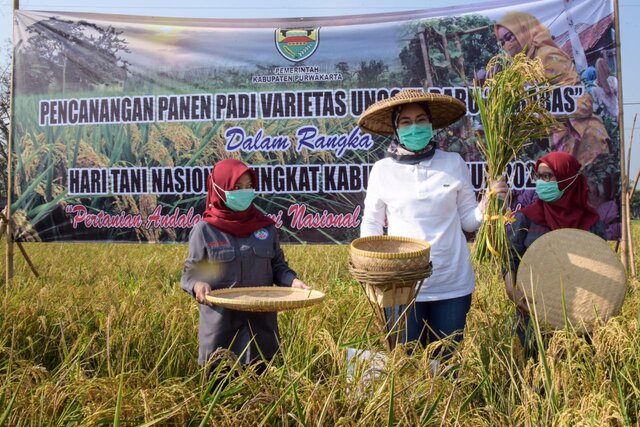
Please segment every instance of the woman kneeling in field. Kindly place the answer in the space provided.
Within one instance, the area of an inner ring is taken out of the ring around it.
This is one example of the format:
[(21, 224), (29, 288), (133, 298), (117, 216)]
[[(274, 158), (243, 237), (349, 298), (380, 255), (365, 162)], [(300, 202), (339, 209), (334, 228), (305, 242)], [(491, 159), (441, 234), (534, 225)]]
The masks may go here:
[(588, 189), (585, 177), (580, 174), (581, 165), (575, 157), (563, 152), (552, 152), (538, 159), (534, 168), (537, 200), (517, 213), (508, 233), (511, 249), (510, 259), (511, 263), (505, 277), (506, 292), (510, 299), (518, 305), (520, 320), (518, 328), (518, 336), (528, 352), (533, 351), (529, 322), (527, 302), (522, 291), (514, 286), (515, 277), (521, 258), (534, 241), (549, 231), (565, 228), (574, 228), (589, 231), (605, 239), (605, 227), (597, 212), (588, 202)]
[(276, 312), (261, 313), (245, 312), (209, 305), (205, 296), (210, 290), (223, 288), (278, 285), (304, 289), (309, 289), (307, 285), (298, 279), (285, 260), (273, 221), (258, 210), (252, 203), (255, 196), (254, 189), (257, 179), (254, 171), (240, 161), (232, 159), (218, 161), (208, 179), (208, 192), (203, 220), (193, 227), (189, 240), (189, 254), (184, 267), (181, 282), (182, 288), (200, 303), (199, 342), (199, 365), (205, 365), (214, 351), (218, 349), (229, 349), (239, 357), (241, 363), (246, 364), (270, 360), (278, 350), (279, 342)]

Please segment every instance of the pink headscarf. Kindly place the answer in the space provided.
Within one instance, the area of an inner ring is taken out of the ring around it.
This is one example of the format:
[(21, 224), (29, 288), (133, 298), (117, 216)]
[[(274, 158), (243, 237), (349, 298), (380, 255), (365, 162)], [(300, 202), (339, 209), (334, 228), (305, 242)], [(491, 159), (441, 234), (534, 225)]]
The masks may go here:
[(253, 184), (257, 185), (257, 177), (254, 171), (242, 162), (234, 159), (227, 159), (219, 162), (214, 166), (207, 182), (207, 197), (204, 215), (204, 220), (224, 232), (237, 236), (246, 236), (259, 229), (274, 223), (271, 219), (259, 211), (254, 204), (244, 211), (239, 212), (229, 209), (218, 193), (222, 193), (219, 188), (216, 192), (213, 183), (225, 191), (233, 190), (239, 178), (246, 173), (250, 174)]
[(581, 166), (577, 159), (568, 153), (560, 152), (552, 152), (538, 159), (535, 166), (536, 172), (541, 163), (546, 164), (553, 172), (558, 183), (559, 189), (564, 191), (563, 195), (557, 200), (553, 202), (545, 202), (539, 199), (522, 210), (523, 214), (535, 223), (546, 226), (553, 230), (564, 228), (574, 228), (589, 230), (599, 219), (598, 212), (588, 204), (588, 189), (586, 180), (583, 175), (578, 175), (575, 180), (570, 179), (579, 174)]

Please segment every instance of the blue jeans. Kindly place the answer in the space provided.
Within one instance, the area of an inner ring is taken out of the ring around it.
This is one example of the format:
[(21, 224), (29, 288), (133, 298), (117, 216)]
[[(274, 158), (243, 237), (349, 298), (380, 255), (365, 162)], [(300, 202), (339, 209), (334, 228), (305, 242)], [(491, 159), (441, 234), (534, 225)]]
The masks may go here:
[[(407, 324), (405, 333), (400, 337), (400, 341), (404, 343), (417, 340), (424, 348), (429, 342), (434, 342), (446, 337), (452, 337), (457, 344), (462, 341), (467, 314), (471, 305), (472, 294), (464, 296), (445, 300), (421, 302), (416, 302), (412, 308), (407, 314)], [(387, 327), (391, 328), (405, 307), (397, 305), (392, 312), (391, 308), (385, 308), (387, 320)], [(438, 352), (446, 358), (450, 356), (453, 349), (445, 349)]]

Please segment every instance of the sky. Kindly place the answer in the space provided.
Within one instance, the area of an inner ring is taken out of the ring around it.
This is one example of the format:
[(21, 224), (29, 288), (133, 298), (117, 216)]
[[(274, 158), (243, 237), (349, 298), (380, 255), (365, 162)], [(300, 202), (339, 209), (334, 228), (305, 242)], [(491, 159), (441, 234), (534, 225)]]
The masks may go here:
[[(308, 2), (277, 0), (264, 1), (250, 0), (234, 0), (230, 2), (195, 0), (183, 0), (179, 2), (172, 0), (95, 0), (89, 2), (77, 0), (20, 0), (19, 7), (24, 10), (62, 11), (154, 16), (163, 16), (193, 18), (289, 18), (333, 16), (396, 12), (487, 3), (485, 0), (421, 0), (325, 0), (315, 5)], [(640, 56), (636, 41), (640, 39), (640, 0), (618, 0), (620, 15), (620, 38), (621, 48), (624, 136), (627, 147), (630, 139), (633, 123), (634, 115), (640, 113), (640, 82), (637, 77), (640, 66)], [(0, 0), (0, 41), (11, 40), (13, 0)], [(635, 140), (631, 156), (631, 173), (632, 179), (640, 168), (640, 118), (635, 127), (636, 131)]]

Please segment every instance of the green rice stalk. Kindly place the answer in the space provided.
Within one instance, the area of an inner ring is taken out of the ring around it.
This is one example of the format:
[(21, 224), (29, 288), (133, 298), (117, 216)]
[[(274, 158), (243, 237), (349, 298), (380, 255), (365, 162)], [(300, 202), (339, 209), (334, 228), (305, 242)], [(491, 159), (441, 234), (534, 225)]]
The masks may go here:
[[(3, 412), (0, 416), (0, 427), (4, 427), (6, 424), (12, 411), (13, 407), (15, 403), (20, 389), (23, 383), (26, 374), (23, 374), (20, 381), (15, 390), (10, 401), (8, 403)], [(4, 393), (3, 398), (1, 402), (4, 406)]]
[[(531, 322), (535, 336), (535, 343), (543, 369), (544, 374), (543, 378), (543, 382), (547, 395), (547, 401), (550, 403), (552, 412), (556, 412), (558, 408), (558, 404), (556, 394), (554, 390), (554, 377), (548, 360), (546, 356), (547, 351), (546, 350), (542, 334), (542, 326), (537, 312), (535, 307), (536, 303), (535, 298), (530, 304), (527, 298), (527, 305), (530, 316)], [(534, 295), (533, 290), (533, 281), (531, 281), (532, 285), (532, 295)]]
[[(479, 113), (484, 132), (484, 138), (479, 135), (477, 141), (478, 148), (486, 159), (486, 177), (488, 183), (503, 179), (508, 164), (514, 160), (520, 151), (534, 139), (547, 137), (557, 122), (553, 115), (546, 109), (546, 100), (550, 96), (552, 88), (541, 61), (537, 59), (531, 59), (520, 53), (511, 58), (504, 54), (495, 57), (487, 64), (487, 74), (492, 76), (480, 87), (475, 88), (473, 96), (479, 108)], [(478, 263), (492, 259), (508, 266), (509, 256), (509, 248), (505, 225), (506, 219), (505, 213), (506, 202), (498, 199), (496, 194), (489, 191), (485, 196), (487, 200), (484, 220), (478, 232), (473, 251), (473, 257)]]
[(387, 426), (391, 427), (395, 425), (395, 414), (394, 407), (395, 385), (395, 378), (393, 372), (391, 376), (391, 381), (389, 397), (389, 406)]
[(305, 418), (304, 413), (304, 408), (302, 404), (301, 403), (298, 393), (297, 384), (294, 384), (293, 389), (292, 388), (296, 412), (300, 424), (306, 427), (307, 424), (304, 422)]
[(420, 425), (423, 426), (428, 426), (435, 414), (435, 412), (443, 396), (445, 391), (444, 386), (439, 390), (438, 394), (430, 406), (425, 405), (423, 412), (420, 417), (421, 420)]
[(119, 382), (117, 394), (116, 404), (114, 417), (113, 424), (114, 427), (120, 427), (120, 418), (122, 410), (122, 402), (124, 390), (123, 391), (124, 386), (125, 368), (125, 357), (123, 353), (121, 364), (121, 369)]
[(612, 375), (616, 388), (617, 394), (620, 400), (620, 409), (625, 422), (625, 426), (631, 426), (632, 424), (627, 411), (626, 404), (627, 399), (626, 399), (622, 389), (621, 385), (615, 365), (613, 365), (613, 370)]

